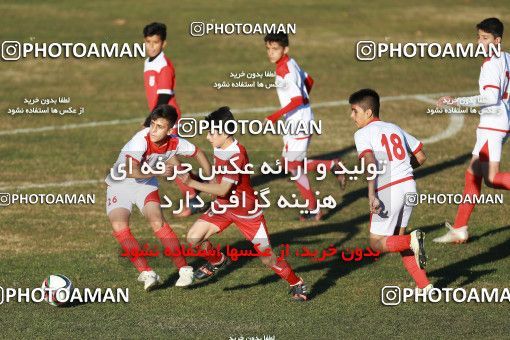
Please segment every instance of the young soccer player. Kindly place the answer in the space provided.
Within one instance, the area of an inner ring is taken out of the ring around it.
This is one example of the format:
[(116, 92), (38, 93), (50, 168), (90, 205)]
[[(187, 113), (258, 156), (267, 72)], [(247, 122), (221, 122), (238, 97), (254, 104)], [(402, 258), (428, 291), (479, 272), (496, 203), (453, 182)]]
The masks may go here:
[[(276, 64), (276, 80), (278, 97), (282, 108), (265, 119), (274, 123), (284, 115), (287, 124), (295, 124), (300, 121), (308, 122), (313, 121), (314, 116), (310, 106), (309, 95), (313, 85), (313, 79), (299, 67), (295, 60), (289, 57), (289, 42), (287, 34), (267, 34), (264, 39), (269, 61)], [(294, 178), (305, 165), (304, 162), (312, 135), (302, 134), (283, 136), (284, 148), (281, 156), (288, 161), (290, 170)], [(295, 182), (303, 199), (309, 199), (308, 211), (312, 211), (317, 208), (315, 195), (307, 175), (301, 172), (301, 176)], [(323, 164), (331, 171), (338, 170), (339, 159), (329, 160), (323, 160), (309, 159), (306, 166), (309, 171), (316, 171), (318, 165)], [(320, 212), (315, 214), (301, 214), (300, 220), (320, 220), (322, 215)], [(345, 187), (346, 179), (344, 175), (335, 175), (343, 191)]]
[[(246, 149), (231, 135), (212, 129), (206, 137), (214, 149), (214, 160), (215, 168), (224, 167), (231, 173), (225, 174), (217, 174), (214, 180), (209, 183), (201, 183), (192, 179), (188, 175), (181, 176), (184, 182), (198, 190), (216, 195), (216, 200), (211, 204), (215, 207), (219, 204), (225, 204), (229, 202), (232, 195), (236, 195), (241, 203), (238, 207), (228, 207), (224, 213), (218, 214), (210, 209), (199, 218), (188, 231), (187, 240), (192, 246), (198, 246), (204, 249), (213, 249), (209, 239), (213, 234), (219, 233), (233, 223), (243, 234), (250, 241), (254, 244), (259, 244), (259, 250), (268, 252), (268, 256), (261, 256), (262, 262), (290, 284), (292, 299), (299, 301), (307, 300), (307, 289), (302, 279), (297, 276), (287, 262), (282, 258), (277, 259), (271, 247), (263, 211), (259, 208), (255, 210), (257, 199), (251, 184), (249, 174), (240, 174), (235, 168), (244, 169), (249, 160)], [(200, 280), (210, 277), (220, 270), (225, 268), (230, 262), (229, 258), (221, 252), (218, 254), (206, 257), (206, 263), (195, 272), (195, 278)], [(225, 126), (229, 120), (234, 122), (234, 118), (228, 107), (222, 107), (207, 116), (206, 120), (218, 126)], [(245, 202), (242, 201), (242, 196), (246, 197)]]
[(412, 195), (416, 193), (416, 186), (413, 176), (413, 167), (420, 166), (427, 159), (422, 149), (422, 143), (396, 125), (391, 123), (380, 121), (379, 116), (380, 101), (378, 94), (372, 89), (362, 89), (352, 94), (349, 99), (351, 106), (351, 117), (359, 129), (354, 136), (356, 147), (359, 157), (365, 163), (365, 169), (375, 166), (381, 172), (384, 165), (387, 170), (368, 182), (368, 192), (370, 216), (370, 247), (381, 252), (397, 252), (401, 254), (404, 266), (416, 283), (418, 289), (428, 291), (433, 288), (428, 279), (424, 270), (426, 263), (426, 257), (424, 247), (424, 233), (418, 229), (406, 235), (405, 232), (413, 207), (405, 204), (407, 195)]
[[(175, 70), (173, 64), (163, 51), (167, 44), (166, 37), (167, 35), (166, 24), (154, 22), (144, 27), (143, 32), (146, 50), (148, 57), (145, 61), (144, 68), (144, 82), (147, 101), (150, 112), (155, 109), (158, 105), (165, 104), (173, 106), (177, 113), (177, 125), (181, 116), (181, 112), (175, 98), (174, 88), (175, 86)], [(188, 194), (190, 201), (189, 207), (187, 207), (176, 217), (185, 217), (200, 211), (197, 207), (200, 203), (197, 197), (197, 192), (193, 189), (184, 185), (178, 178), (176, 181), (183, 198)], [(144, 123), (144, 127), (149, 127), (151, 122), (150, 113)], [(170, 132), (177, 135), (177, 126), (176, 124)]]
[[(453, 98), (448, 96), (438, 99), (438, 106), (451, 105), (470, 107), (481, 106), (479, 126), (476, 131), (476, 143), (472, 152), (473, 156), (465, 174), (464, 195), (480, 196), (482, 179), (488, 187), (506, 190), (510, 190), (510, 172), (500, 172), (500, 164), (502, 147), (510, 134), (510, 116), (508, 87), (510, 75), (510, 54), (502, 51), (499, 57), (494, 55), (484, 59), (481, 68), (479, 80), (479, 95), (468, 97)], [(447, 222), (446, 225), (449, 230), (446, 234), (432, 241), (440, 243), (465, 243), (468, 239), (468, 222), (476, 203), (463, 203), (459, 205), (453, 227)], [(496, 18), (488, 18), (477, 24), (478, 36), (478, 43), (482, 44), (488, 54), (490, 45), (500, 46), (504, 27), (502, 22)]]
[[(195, 158), (206, 173), (211, 174), (211, 165), (201, 150), (182, 138), (168, 134), (177, 120), (177, 113), (174, 107), (169, 105), (159, 105), (151, 114), (151, 125), (135, 134), (132, 138), (122, 149), (115, 164), (106, 179), (107, 186), (106, 211), (113, 228), (113, 235), (127, 254), (139, 254), (141, 250), (140, 246), (132, 234), (129, 225), (132, 205), (136, 204), (151, 226), (155, 234), (165, 248), (169, 248), (174, 254), (180, 246), (178, 238), (164, 217), (161, 209), (158, 188), (158, 182), (152, 173), (144, 174), (141, 169), (142, 165), (147, 165), (154, 169), (158, 169), (159, 162), (165, 162), (166, 166), (163, 176), (172, 176), (173, 165), (180, 164), (173, 158), (178, 155)], [(149, 290), (156, 286), (162, 280), (149, 266), (145, 257), (141, 256), (132, 256), (130, 260), (140, 273), (138, 280), (144, 283), (145, 290)], [(173, 264), (179, 269), (179, 277), (175, 286), (189, 286), (193, 280), (193, 268), (187, 265), (186, 259), (182, 256), (172, 257)]]

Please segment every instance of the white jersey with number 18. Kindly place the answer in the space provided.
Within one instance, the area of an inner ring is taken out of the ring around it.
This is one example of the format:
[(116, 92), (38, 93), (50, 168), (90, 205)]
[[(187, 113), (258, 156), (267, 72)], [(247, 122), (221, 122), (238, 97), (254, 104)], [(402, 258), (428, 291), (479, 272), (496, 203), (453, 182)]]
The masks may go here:
[(376, 176), (376, 190), (381, 190), (392, 185), (413, 179), (413, 169), (411, 165), (410, 153), (415, 154), (419, 152), (422, 148), (422, 143), (414, 137), (406, 132), (398, 126), (394, 124), (382, 121), (378, 119), (374, 119), (365, 126), (357, 131), (354, 136), (359, 159), (369, 152), (373, 153), (379, 170), (385, 167), (385, 172)]

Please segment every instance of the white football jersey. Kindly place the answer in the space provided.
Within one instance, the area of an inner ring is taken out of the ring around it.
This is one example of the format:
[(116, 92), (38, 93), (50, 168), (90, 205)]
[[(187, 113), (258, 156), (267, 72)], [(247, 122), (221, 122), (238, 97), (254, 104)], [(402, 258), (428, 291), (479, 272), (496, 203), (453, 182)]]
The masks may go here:
[(478, 128), (483, 129), (505, 132), (510, 132), (509, 84), (510, 74), (510, 53), (502, 52), (500, 57), (494, 56), (489, 58), (485, 58), (481, 68), (479, 80), (479, 90), (480, 94), (476, 96), (457, 98), (457, 102), (462, 106), (473, 107), (478, 106), (481, 108), (480, 113), (480, 123)]
[[(123, 147), (113, 167), (115, 177), (120, 177), (119, 165), (126, 164), (126, 159), (133, 158), (133, 167), (137, 162), (141, 164), (147, 163), (152, 169), (156, 169), (156, 165), (158, 161), (165, 162), (172, 157), (179, 155), (187, 157), (193, 157), (196, 153), (198, 149), (191, 143), (186, 140), (175, 135), (170, 135), (165, 143), (159, 146), (154, 143), (150, 140), (150, 128), (145, 128), (134, 135), (132, 139)], [(154, 178), (142, 179), (127, 178), (121, 182), (153, 183), (155, 179)], [(105, 180), (108, 185), (112, 185), (122, 183), (117, 180), (113, 179), (110, 172)]]
[(410, 159), (410, 153), (415, 154), (419, 152), (422, 148), (422, 143), (414, 137), (406, 132), (398, 126), (394, 124), (374, 119), (364, 127), (358, 130), (354, 135), (357, 152), (360, 159), (368, 152), (373, 153), (376, 160), (378, 170), (382, 170), (383, 165), (386, 169), (384, 173), (377, 175), (375, 181), (376, 185), (376, 189), (381, 190), (387, 187), (413, 178), (413, 170)]
[(305, 104), (292, 111), (285, 114), (285, 121), (309, 121), (315, 119), (309, 103), (309, 97), (305, 82), (308, 76), (308, 74), (301, 69), (295, 61), (295, 60), (286, 55), (277, 63), (276, 74), (276, 78), (275, 82), (277, 87), (277, 94), (282, 108), (288, 105), (293, 97), (302, 97)]

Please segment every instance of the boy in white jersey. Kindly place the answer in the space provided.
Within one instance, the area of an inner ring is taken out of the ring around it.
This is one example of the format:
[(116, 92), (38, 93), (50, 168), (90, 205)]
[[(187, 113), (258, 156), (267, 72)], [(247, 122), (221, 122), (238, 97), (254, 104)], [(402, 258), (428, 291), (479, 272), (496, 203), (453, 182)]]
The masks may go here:
[[(151, 126), (140, 131), (122, 148), (117, 160), (105, 181), (108, 185), (106, 203), (106, 212), (113, 228), (113, 235), (118, 241), (125, 252), (131, 255), (130, 260), (140, 273), (138, 280), (144, 283), (145, 290), (149, 290), (156, 286), (162, 279), (152, 270), (144, 256), (138, 256), (142, 249), (130, 231), (129, 220), (131, 213), (132, 205), (136, 204), (151, 226), (155, 234), (160, 240), (165, 249), (169, 248), (174, 255), (180, 247), (179, 239), (166, 221), (161, 210), (157, 179), (153, 173), (143, 174), (142, 165), (160, 172), (161, 176), (171, 176), (173, 172), (173, 165), (180, 165), (174, 157), (178, 155), (186, 157), (194, 157), (207, 174), (211, 174), (211, 165), (201, 150), (185, 140), (174, 135), (168, 134), (177, 120), (177, 113), (175, 107), (165, 104), (157, 107), (151, 114)], [(175, 286), (189, 286), (193, 280), (193, 268), (187, 265), (186, 259), (182, 256), (173, 256), (172, 261), (179, 270), (179, 278)]]
[[(288, 56), (289, 46), (288, 34), (279, 34), (268, 34), (264, 39), (270, 63), (276, 63), (276, 80), (278, 97), (282, 108), (266, 118), (267, 121), (276, 122), (280, 117), (285, 116), (286, 124), (296, 127), (299, 122), (309, 122), (315, 119), (309, 103), (309, 94), (313, 85), (313, 79), (303, 70), (299, 67), (295, 60)], [(309, 159), (305, 165), (303, 160), (307, 157), (307, 151), (312, 135), (301, 133), (297, 135), (283, 135), (284, 148), (281, 156), (288, 161), (289, 169), (294, 176), (305, 166), (310, 171), (316, 171), (319, 164), (323, 164), (332, 172), (339, 168), (339, 159), (327, 160), (321, 160)], [(315, 195), (310, 185), (308, 177), (301, 171), (301, 175), (295, 182), (303, 198), (309, 201), (308, 210), (313, 212), (317, 208)], [(301, 214), (300, 220), (321, 220), (321, 211), (317, 213)], [(345, 175), (336, 176), (342, 190), (345, 186)]]
[[(170, 133), (175, 135), (178, 132), (177, 125), (181, 117), (181, 112), (175, 96), (175, 69), (170, 59), (165, 55), (164, 50), (167, 44), (167, 32), (166, 25), (162, 23), (154, 22), (144, 27), (143, 33), (147, 55), (144, 65), (144, 84), (149, 111), (152, 112), (158, 105), (167, 104), (172, 106), (176, 109), (177, 115), (177, 121)], [(189, 205), (184, 208), (181, 213), (175, 215), (175, 217), (185, 217), (201, 211), (197, 207), (200, 203), (197, 192), (193, 189), (183, 184), (180, 179), (176, 179), (175, 182), (181, 192), (183, 199), (187, 194), (190, 198)], [(144, 123), (144, 127), (149, 127), (151, 122), (150, 112)]]
[(416, 186), (413, 176), (413, 168), (422, 165), (426, 159), (421, 142), (394, 124), (381, 121), (379, 115), (380, 102), (379, 95), (372, 89), (362, 89), (352, 94), (349, 99), (351, 106), (351, 117), (359, 129), (354, 136), (356, 147), (359, 157), (365, 165), (365, 170), (375, 166), (381, 172), (385, 166), (385, 171), (376, 176), (375, 179), (367, 179), (370, 216), (370, 247), (381, 252), (397, 252), (401, 254), (404, 266), (413, 278), (418, 288), (427, 291), (433, 288), (425, 273), (426, 257), (424, 247), (424, 233), (418, 229), (405, 236), (405, 232), (413, 207), (405, 204), (408, 196), (416, 193)]
[[(510, 69), (510, 54), (502, 51), (499, 57), (494, 55), (484, 59), (481, 68), (479, 80), (479, 95), (468, 97), (453, 98), (448, 96), (438, 99), (438, 106), (450, 105), (470, 107), (480, 107), (480, 123), (476, 130), (477, 141), (472, 152), (473, 156), (465, 174), (465, 180), (464, 195), (480, 196), (482, 177), (487, 187), (510, 190), (510, 172), (500, 172), (500, 164), (502, 147), (510, 133), (509, 87)], [(433, 240), (439, 243), (465, 243), (468, 239), (468, 222), (475, 205), (474, 203), (464, 203), (459, 205), (453, 227), (447, 222), (446, 226), (450, 229), (446, 234)], [(484, 46), (485, 51), (489, 51), (489, 45), (500, 45), (503, 33), (503, 24), (498, 18), (488, 18), (479, 23), (476, 27), (478, 31), (478, 43)]]

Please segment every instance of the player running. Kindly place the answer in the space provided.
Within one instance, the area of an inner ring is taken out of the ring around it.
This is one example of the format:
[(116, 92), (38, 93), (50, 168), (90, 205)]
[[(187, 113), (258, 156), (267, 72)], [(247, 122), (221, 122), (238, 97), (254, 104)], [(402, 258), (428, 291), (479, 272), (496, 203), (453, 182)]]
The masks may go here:
[[(482, 177), (487, 186), (492, 188), (510, 190), (510, 172), (500, 172), (500, 164), (502, 147), (510, 134), (510, 115), (508, 86), (510, 75), (510, 54), (502, 51), (499, 57), (494, 55), (484, 59), (481, 68), (479, 80), (479, 95), (468, 97), (453, 98), (448, 96), (439, 98), (437, 105), (441, 107), (448, 105), (471, 107), (480, 107), (480, 123), (476, 131), (477, 140), (472, 153), (472, 158), (465, 174), (465, 185), (463, 195), (479, 196), (481, 192)], [(476, 203), (461, 203), (458, 208), (453, 227), (447, 221), (446, 225), (449, 230), (446, 234), (432, 241), (440, 243), (465, 243), (468, 239), (468, 222)], [(490, 45), (500, 46), (503, 33), (503, 24), (498, 18), (488, 18), (477, 24), (478, 36), (478, 43), (484, 45), (484, 50), (488, 53)]]
[[(276, 80), (278, 97), (282, 108), (265, 119), (274, 123), (284, 115), (287, 124), (296, 125), (300, 122), (309, 122), (314, 120), (314, 116), (310, 106), (309, 95), (313, 85), (313, 79), (299, 67), (295, 60), (289, 57), (289, 45), (288, 34), (267, 34), (264, 39), (269, 61), (276, 64)], [(284, 147), (282, 157), (287, 159), (293, 178), (303, 167), (312, 135), (301, 133), (297, 135), (283, 135)], [(316, 198), (311, 186), (307, 174), (302, 173), (295, 182), (303, 199), (309, 200), (308, 210), (312, 211), (317, 209)], [(332, 172), (339, 169), (339, 160), (322, 160), (308, 159), (306, 166), (308, 171), (316, 171), (319, 164), (323, 164)], [(323, 214), (319, 211), (318, 213), (306, 214), (301, 214), (300, 220), (320, 220)], [(344, 175), (335, 175), (343, 191), (345, 187), (346, 179)]]
[(391, 123), (380, 121), (379, 116), (380, 101), (378, 93), (370, 89), (362, 89), (352, 94), (349, 99), (351, 106), (351, 117), (359, 129), (354, 135), (358, 157), (364, 162), (366, 170), (375, 166), (380, 172), (385, 166), (385, 171), (368, 181), (368, 192), (370, 216), (370, 247), (381, 252), (400, 252), (402, 259), (403, 265), (415, 281), (418, 288), (427, 292), (433, 288), (425, 273), (426, 257), (424, 246), (424, 233), (418, 229), (406, 235), (405, 231), (412, 211), (412, 206), (407, 204), (408, 195), (416, 194), (416, 184), (413, 177), (413, 169), (425, 163), (426, 157), (422, 149), (422, 143), (396, 125)]
[[(187, 234), (187, 241), (193, 246), (199, 246), (206, 250), (212, 249), (212, 245), (208, 239), (213, 235), (221, 232), (234, 223), (247, 239), (254, 244), (259, 244), (258, 249), (270, 255), (260, 257), (263, 263), (270, 268), (278, 275), (289, 283), (292, 300), (303, 301), (308, 299), (307, 289), (302, 279), (296, 275), (289, 264), (281, 257), (277, 259), (271, 247), (265, 219), (262, 210), (256, 206), (257, 199), (251, 184), (249, 174), (241, 174), (235, 169), (244, 169), (249, 162), (247, 151), (233, 136), (213, 128), (208, 134), (207, 138), (214, 148), (214, 162), (215, 168), (225, 167), (228, 171), (238, 173), (217, 174), (214, 180), (209, 183), (201, 183), (190, 178), (187, 174), (181, 176), (183, 182), (198, 190), (217, 196), (212, 205), (214, 207), (229, 203), (232, 195), (236, 195), (241, 203), (238, 207), (228, 207), (222, 214), (213, 212), (211, 208), (194, 223)], [(201, 280), (213, 276), (217, 271), (226, 268), (230, 263), (230, 259), (220, 251), (205, 258), (207, 262), (195, 272), (195, 279)], [(235, 121), (229, 107), (222, 107), (207, 116), (206, 120), (210, 123), (224, 128), (229, 121)]]
[[(144, 27), (143, 32), (146, 50), (148, 57), (145, 61), (144, 68), (144, 83), (147, 101), (150, 112), (155, 109), (158, 105), (167, 104), (173, 106), (177, 113), (177, 125), (182, 115), (176, 100), (174, 91), (175, 83), (175, 70), (173, 64), (163, 51), (167, 44), (166, 35), (167, 37), (166, 24), (154, 22)], [(175, 182), (181, 192), (183, 199), (188, 192), (189, 203), (181, 213), (176, 215), (176, 217), (185, 217), (200, 211), (197, 207), (200, 203), (197, 197), (197, 192), (193, 189), (184, 185), (178, 178)], [(149, 127), (151, 122), (150, 113), (144, 123), (144, 127)], [(172, 134), (177, 134), (177, 126), (176, 124), (171, 131)]]
[[(168, 134), (177, 120), (177, 113), (174, 107), (169, 105), (160, 105), (151, 114), (151, 125), (135, 134), (132, 138), (122, 149), (110, 173), (105, 180), (107, 184), (106, 211), (113, 228), (113, 235), (127, 254), (140, 254), (141, 249), (139, 244), (132, 234), (129, 225), (132, 206), (136, 204), (149, 223), (164, 247), (169, 249), (174, 253), (181, 247), (178, 238), (165, 219), (161, 210), (157, 179), (152, 173), (142, 174), (141, 165), (148, 165), (153, 169), (157, 169), (158, 162), (165, 162), (166, 166), (161, 176), (172, 176), (173, 165), (179, 165), (174, 156), (194, 157), (207, 174), (211, 174), (211, 165), (201, 150), (182, 138)], [(138, 281), (144, 282), (144, 289), (148, 291), (162, 281), (149, 265), (145, 257), (132, 255), (129, 259), (140, 273)], [(172, 261), (179, 271), (179, 278), (175, 285), (181, 287), (190, 285), (193, 280), (193, 268), (187, 265), (186, 259), (182, 256), (173, 256)]]

